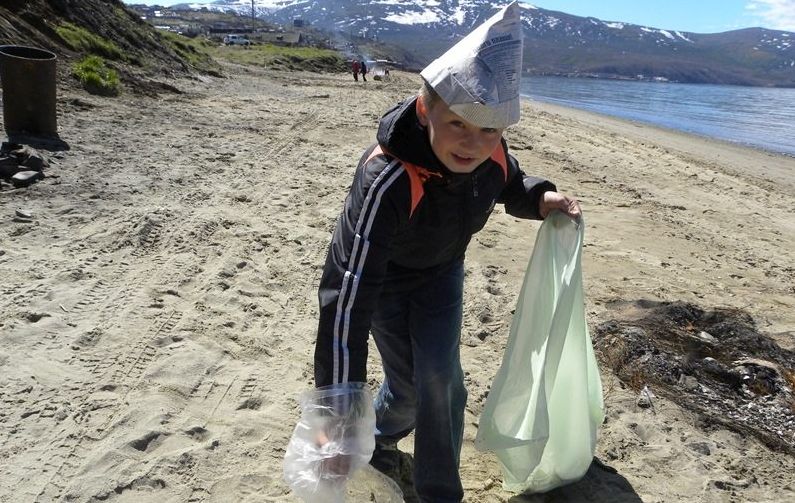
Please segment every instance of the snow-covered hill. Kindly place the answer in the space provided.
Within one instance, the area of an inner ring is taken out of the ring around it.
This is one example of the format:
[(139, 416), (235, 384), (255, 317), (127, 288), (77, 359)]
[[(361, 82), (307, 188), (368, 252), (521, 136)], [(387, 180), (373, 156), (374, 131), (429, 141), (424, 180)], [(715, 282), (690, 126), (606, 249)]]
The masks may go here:
[[(523, 3), (523, 19), (525, 30), (525, 69), (531, 73), (629, 78), (645, 78), (663, 80), (759, 85), (795, 86), (795, 33), (755, 28), (712, 34), (699, 34), (679, 31), (672, 27), (664, 29), (576, 16), (543, 9)], [(254, 0), (254, 8), (257, 16), (283, 24), (291, 24), (294, 19), (301, 19), (316, 28), (347, 35), (372, 37), (408, 49), (420, 62), (429, 62), (503, 5), (486, 0)], [(220, 0), (207, 4), (182, 4), (183, 7), (205, 7), (251, 15), (252, 0)]]

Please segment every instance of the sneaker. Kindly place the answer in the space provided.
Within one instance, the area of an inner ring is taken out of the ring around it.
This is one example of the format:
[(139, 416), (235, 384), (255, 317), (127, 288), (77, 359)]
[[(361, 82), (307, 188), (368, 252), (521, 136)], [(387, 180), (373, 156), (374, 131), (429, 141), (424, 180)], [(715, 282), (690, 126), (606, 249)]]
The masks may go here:
[(397, 443), (382, 443), (377, 441), (373, 455), (370, 461), (370, 465), (377, 470), (392, 479), (396, 481), (400, 480), (400, 453), (397, 447)]
[(389, 478), (398, 485), (403, 494), (405, 503), (419, 503), (419, 499), (414, 488), (413, 481), (413, 457), (409, 454), (399, 451), (397, 447), (397, 443), (381, 443), (376, 440), (376, 446), (370, 464), (375, 469)]

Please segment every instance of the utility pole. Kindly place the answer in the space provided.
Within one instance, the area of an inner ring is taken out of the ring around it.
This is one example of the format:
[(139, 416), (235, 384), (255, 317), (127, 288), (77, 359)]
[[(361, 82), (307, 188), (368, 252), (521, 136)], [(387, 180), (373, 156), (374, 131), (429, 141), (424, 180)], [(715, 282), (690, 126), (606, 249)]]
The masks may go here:
[(256, 20), (255, 11), (255, 0), (251, 0), (251, 11), (252, 25), (252, 29), (256, 28), (255, 27), (255, 18)]

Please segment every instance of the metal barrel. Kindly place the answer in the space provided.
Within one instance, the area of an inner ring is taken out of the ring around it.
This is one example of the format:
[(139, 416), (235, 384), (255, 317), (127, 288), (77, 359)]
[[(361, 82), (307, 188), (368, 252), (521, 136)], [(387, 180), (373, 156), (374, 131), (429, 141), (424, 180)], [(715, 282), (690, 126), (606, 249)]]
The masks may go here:
[(23, 133), (35, 135), (57, 135), (56, 102), (56, 55), (49, 51), (29, 46), (0, 46), (0, 80), (2, 84), (3, 117), (5, 130), (8, 134)]

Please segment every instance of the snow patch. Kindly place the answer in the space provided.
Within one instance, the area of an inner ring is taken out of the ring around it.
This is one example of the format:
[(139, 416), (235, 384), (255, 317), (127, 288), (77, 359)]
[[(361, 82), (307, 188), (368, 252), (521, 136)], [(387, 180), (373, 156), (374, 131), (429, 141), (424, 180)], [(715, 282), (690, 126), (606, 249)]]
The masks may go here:
[[(643, 32), (650, 33), (657, 33), (662, 35), (672, 40), (676, 40), (674, 36), (669, 32), (665, 30), (648, 28), (646, 27), (640, 27), (640, 28)], [(675, 33), (679, 34), (682, 39), (683, 37), (686, 41), (687, 39), (677, 32)]]
[(675, 31), (675, 34), (682, 39), (688, 42), (693, 43), (693, 41), (685, 36), (685, 35), (678, 31)]
[(452, 17), (456, 22), (459, 26), (463, 24), (465, 20), (466, 12), (459, 6), (455, 12), (453, 13)]
[(409, 12), (398, 14), (391, 14), (385, 17), (384, 20), (398, 24), (409, 25), (434, 23), (440, 21), (438, 14), (430, 10), (426, 10), (421, 12)]
[[(303, 3), (301, 2), (287, 2), (283, 0), (255, 0), (255, 7), (258, 8), (275, 9), (284, 7), (290, 5)], [(251, 0), (238, 0), (231, 2), (225, 2), (228, 4), (238, 5), (245, 8), (248, 8), (250, 13), (251, 4)], [(206, 7), (209, 5), (201, 4), (202, 7)]]
[(625, 27), (625, 23), (615, 22), (606, 22), (604, 23), (607, 27), (611, 28), (616, 29), (622, 29)]

